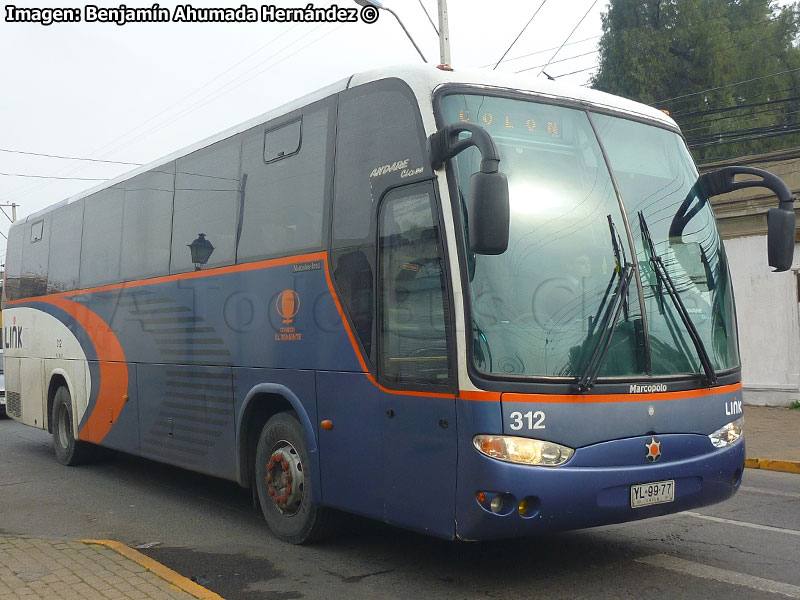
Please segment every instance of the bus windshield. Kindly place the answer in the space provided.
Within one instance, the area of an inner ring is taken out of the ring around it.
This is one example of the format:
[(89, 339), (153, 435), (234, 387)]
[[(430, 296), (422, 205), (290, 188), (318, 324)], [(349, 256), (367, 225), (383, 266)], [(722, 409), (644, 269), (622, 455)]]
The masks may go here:
[[(475, 94), (451, 94), (442, 98), (440, 107), (446, 123), (472, 122), (487, 129), (500, 149), (501, 169), (508, 177), (511, 213), (510, 239), (507, 251), (494, 257), (470, 252), (467, 231), (468, 177), (478, 170), (480, 156), (474, 148), (461, 153), (453, 161), (464, 219), (472, 333), (474, 367), (487, 375), (521, 377), (581, 377), (602, 352), (598, 376), (639, 378), (649, 375), (693, 375), (702, 372), (701, 355), (706, 353), (715, 372), (739, 366), (735, 319), (727, 260), (708, 199), (696, 184), (698, 175), (686, 146), (677, 132), (629, 119), (539, 102)], [(661, 261), (676, 297), (671, 297), (663, 276), (656, 274), (656, 262)], [(694, 342), (690, 329), (697, 330)]]

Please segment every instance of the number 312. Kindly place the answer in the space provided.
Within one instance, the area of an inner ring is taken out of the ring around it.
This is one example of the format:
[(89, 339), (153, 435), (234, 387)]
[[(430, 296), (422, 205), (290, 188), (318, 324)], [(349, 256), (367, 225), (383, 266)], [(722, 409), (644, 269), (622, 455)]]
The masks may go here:
[(529, 411), (524, 414), (516, 410), (509, 415), (512, 421), (509, 425), (510, 429), (517, 431), (523, 428), (524, 421), (527, 421), (527, 429), (545, 429), (546, 427), (544, 423), (546, 416), (543, 411)]

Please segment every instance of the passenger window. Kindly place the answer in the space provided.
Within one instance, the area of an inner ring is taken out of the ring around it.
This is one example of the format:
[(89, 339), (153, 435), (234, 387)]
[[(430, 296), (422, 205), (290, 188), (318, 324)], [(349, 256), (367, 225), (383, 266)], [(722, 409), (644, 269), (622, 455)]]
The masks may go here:
[[(241, 141), (239, 135), (203, 149), (177, 161), (176, 187), (174, 205), (171, 267), (170, 272), (175, 273), (233, 264), (235, 260), (236, 232), (240, 193), (240, 178), (239, 174)], [(205, 250), (192, 256), (192, 244)]]
[(85, 199), (85, 206), (81, 254), (80, 287), (83, 288), (119, 282), (120, 258), (122, 231), (123, 201), (125, 190), (123, 183), (91, 195)]
[(5, 259), (5, 286), (4, 291), (6, 299), (10, 301), (21, 299), (20, 280), (22, 269), (22, 251), (24, 223), (20, 222), (16, 224), (13, 224), (9, 230), (8, 236), (7, 251)]
[(266, 132), (264, 142), (264, 158), (265, 162), (270, 162), (293, 155), (300, 150), (301, 140), (302, 119), (300, 119)]
[[(326, 101), (305, 109), (302, 118), (303, 142), (298, 152), (264, 163), (264, 127), (260, 126), (244, 134), (242, 150), (242, 183), (243, 213), (240, 219), (241, 235), (238, 243), (237, 260), (243, 262), (318, 250), (323, 247), (323, 223), (327, 222), (328, 182), (331, 178), (329, 160), (330, 104)], [(278, 149), (280, 145), (275, 145), (272, 150)], [(291, 149), (291, 145), (281, 149)]]
[(333, 249), (357, 246), (375, 239), (376, 223), (376, 205), (384, 190), (413, 181), (408, 177), (425, 177), (430, 173), (420, 112), (413, 94), (405, 83), (390, 79), (355, 87), (340, 94), (335, 163), (333, 231)]
[(79, 285), (79, 275), (82, 233), (84, 210), (84, 200), (79, 200), (59, 209), (51, 227), (49, 255), (47, 294), (69, 291), (77, 289)]
[(37, 242), (41, 240), (43, 235), (44, 220), (39, 220), (31, 225), (31, 242), (33, 243)]
[(48, 241), (47, 230), (50, 224), (49, 215), (45, 222), (44, 218), (25, 226), (29, 231), (28, 236), (29, 242), (23, 245), (22, 254), (22, 270), (20, 286), (20, 295), (24, 298), (45, 295), (47, 286), (48, 252)]
[(391, 191), (384, 200), (379, 215), (379, 254), (380, 360), (382, 377), (393, 384), (404, 385), (447, 384), (449, 379), (448, 342), (448, 310), (444, 262), (437, 217), (434, 213), (429, 183)]
[(168, 274), (175, 162), (171, 162), (141, 174), (127, 181), (125, 185), (120, 278), (124, 281), (128, 281)]

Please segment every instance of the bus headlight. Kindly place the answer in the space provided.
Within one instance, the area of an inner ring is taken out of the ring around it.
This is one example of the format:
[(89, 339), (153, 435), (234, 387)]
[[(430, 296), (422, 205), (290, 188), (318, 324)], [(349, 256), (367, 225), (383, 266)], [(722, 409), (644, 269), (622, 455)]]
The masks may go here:
[(714, 447), (721, 448), (731, 445), (743, 436), (743, 432), (744, 418), (742, 417), (735, 421), (731, 422), (717, 430), (713, 433), (709, 435), (710, 440)]
[(473, 443), (476, 449), (487, 456), (503, 461), (519, 464), (546, 466), (559, 466), (568, 461), (574, 453), (574, 449), (551, 442), (527, 438), (508, 436), (478, 435), (473, 438)]

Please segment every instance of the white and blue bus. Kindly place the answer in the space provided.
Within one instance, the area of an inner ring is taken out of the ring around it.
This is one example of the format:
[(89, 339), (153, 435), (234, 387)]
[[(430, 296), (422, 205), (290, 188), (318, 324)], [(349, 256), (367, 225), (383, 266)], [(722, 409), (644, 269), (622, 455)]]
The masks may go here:
[(731, 167), (700, 177), (675, 121), (656, 109), (592, 90), (491, 73), (419, 67), (361, 73), (14, 223), (9, 233), (3, 318), (8, 415), (23, 423), (51, 431), (57, 458), (67, 466), (86, 461), (100, 445), (234, 481), (254, 489), (268, 524), (278, 537), (297, 544), (319, 538), (338, 509), (445, 538), (491, 539), (641, 519), (711, 504), (732, 496), (740, 485), (744, 463), (741, 374), (733, 296), (725, 253), (708, 198), (752, 184), (769, 187), (779, 198), (769, 215), (769, 262), (780, 271), (791, 265), (794, 235), (793, 198), (782, 181), (761, 170)]

